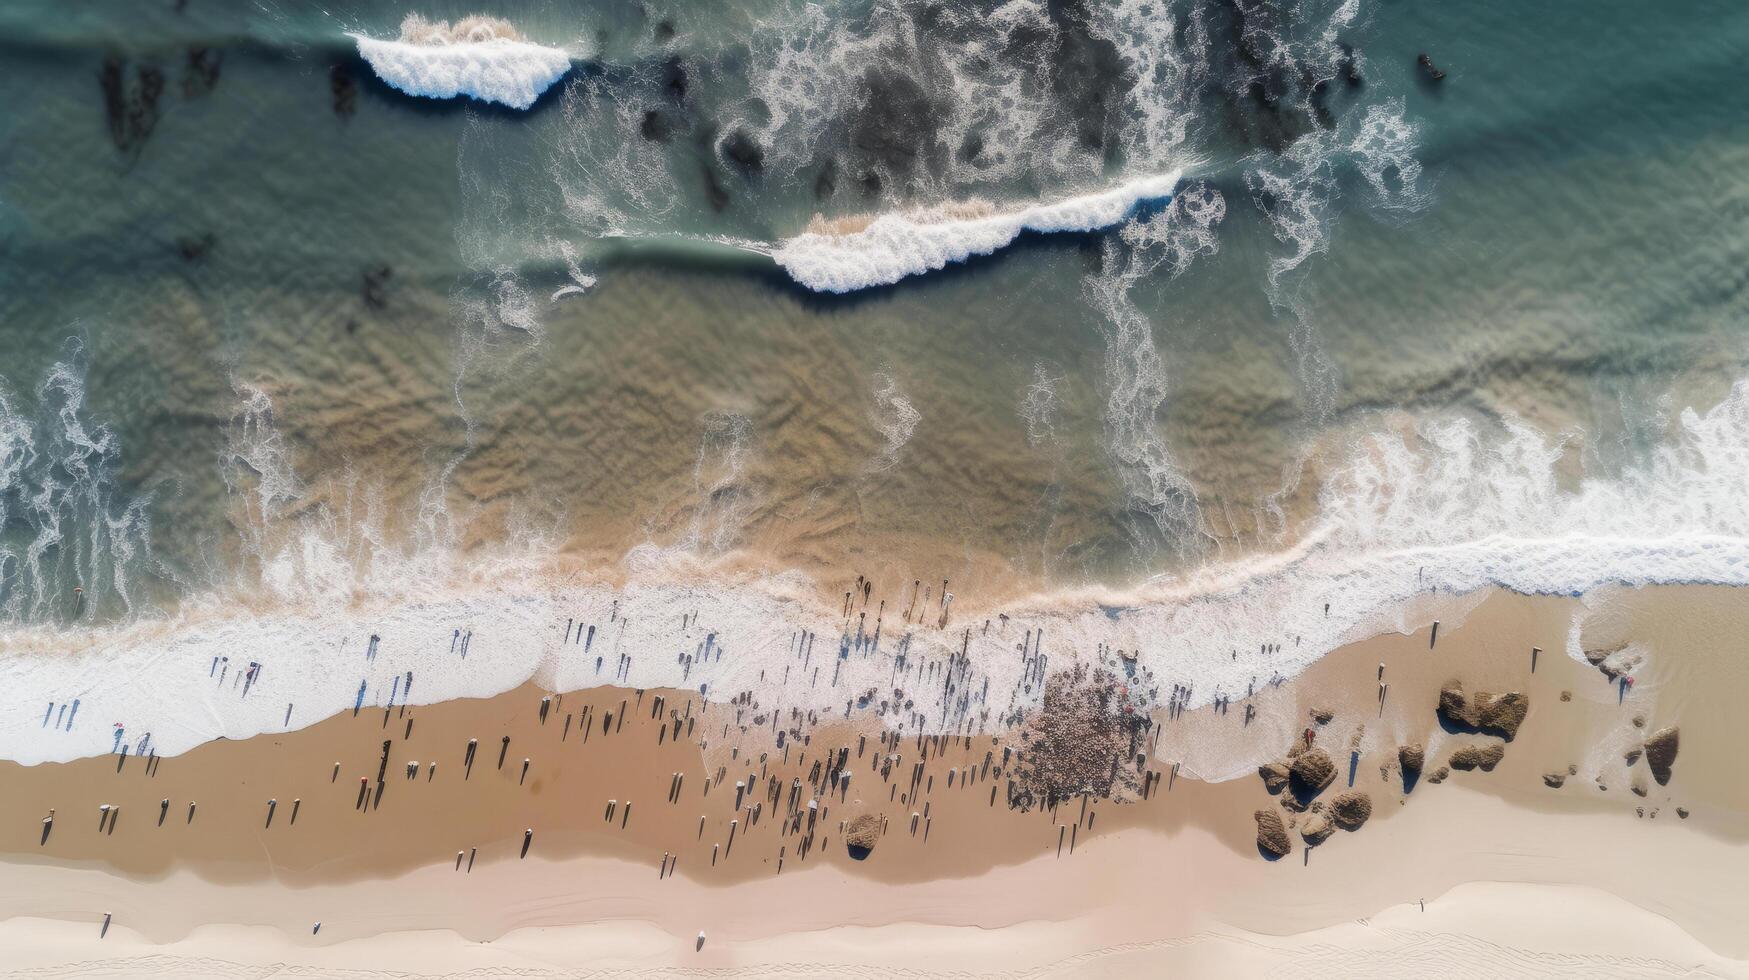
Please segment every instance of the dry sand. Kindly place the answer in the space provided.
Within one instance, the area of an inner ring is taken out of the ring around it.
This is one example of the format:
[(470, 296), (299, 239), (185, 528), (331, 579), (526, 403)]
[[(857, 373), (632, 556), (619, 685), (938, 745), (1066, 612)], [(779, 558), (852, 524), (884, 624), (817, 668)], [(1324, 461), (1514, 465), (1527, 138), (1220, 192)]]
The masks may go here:
[[(340, 717), (289, 735), (209, 744), (146, 773), (142, 760), (111, 757), (34, 768), (0, 765), (1, 975), (140, 974), (251, 976), (274, 964), (294, 975), (527, 975), (733, 967), (748, 975), (911, 972), (1044, 975), (1157, 975), (1166, 968), (1245, 975), (1285, 968), (1326, 975), (1748, 975), (1749, 784), (1739, 750), (1749, 671), (1733, 651), (1749, 628), (1749, 604), (1729, 589), (1667, 588), (1595, 598), (1430, 599), (1414, 617), (1442, 620), (1436, 645), (1425, 625), (1339, 650), (1302, 676), (1245, 701), (1163, 722), (1149, 767), (1160, 778), (1147, 802), (1072, 801), (1047, 812), (1007, 809), (1004, 776), (982, 774), (989, 737), (930, 749), (926, 776), (909, 798), (918, 741), (902, 739), (888, 780), (874, 770), (879, 733), (820, 728), (784, 762), (768, 728), (743, 733), (734, 706), (706, 707), (682, 694), (599, 689), (554, 696), (543, 724), (540, 692), (526, 687), (494, 699)], [(1270, 863), (1257, 853), (1251, 811), (1279, 805), (1255, 775), (1211, 784), (1193, 777), (1282, 758), (1308, 727), (1340, 771), (1322, 800), (1353, 787), (1372, 798), (1373, 817), (1360, 829)], [(1443, 730), (1434, 712), (1442, 685), (1454, 679), (1468, 691), (1525, 692), (1531, 706), (1514, 740)], [(1505, 744), (1501, 764), (1404, 789), (1396, 748), (1421, 743), (1431, 775), (1463, 744)], [(1565, 653), (1570, 632), (1589, 650), (1632, 644), (1647, 660), (1621, 704), (1609, 679)], [(1681, 725), (1682, 747), (1668, 786), (1625, 756), (1661, 725)], [(805, 831), (812, 765), (840, 746), (849, 749), (847, 790), (821, 796), (815, 834)], [(865, 811), (885, 815), (888, 829), (865, 862), (845, 854), (839, 824)], [(776, 806), (759, 779), (760, 817), (734, 810), (734, 781), (761, 769), (784, 787)], [(683, 720), (679, 744), (659, 733), (651, 708), (658, 693)], [(355, 808), (361, 775), (373, 795), (383, 740), (392, 742), (380, 803)], [(784, 824), (790, 778), (802, 778), (800, 829)], [(99, 803), (122, 805), (113, 831), (98, 832)], [(479, 848), (473, 872), (454, 870), (456, 851)], [(470, 779), (462, 765), (467, 738), (480, 739)], [(48, 807), (57, 809), (48, 842), (38, 840)], [(1542, 775), (1577, 768), (1557, 790)], [(674, 772), (684, 772), (678, 802), (667, 801)], [(601, 727), (627, 701), (624, 727)], [(585, 706), (592, 716), (587, 742), (577, 730)], [(1389, 694), (1378, 703), (1379, 663)]]

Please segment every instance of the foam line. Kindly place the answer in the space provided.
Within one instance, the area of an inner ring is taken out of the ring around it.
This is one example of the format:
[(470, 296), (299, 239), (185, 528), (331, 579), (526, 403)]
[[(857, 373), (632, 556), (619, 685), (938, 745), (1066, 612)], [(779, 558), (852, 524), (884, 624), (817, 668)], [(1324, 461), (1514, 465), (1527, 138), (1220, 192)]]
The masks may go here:
[(418, 44), (400, 40), (381, 40), (352, 32), (360, 55), (385, 83), (407, 94), (441, 100), (463, 96), (525, 110), (571, 69), (570, 55), (564, 50), (506, 38), (441, 44)]
[(1008, 210), (995, 209), (983, 204), (881, 214), (864, 226), (843, 230), (812, 230), (784, 240), (771, 252), (773, 259), (798, 283), (818, 292), (844, 293), (895, 283), (906, 277), (934, 271), (977, 255), (988, 255), (1012, 243), (1023, 232), (1053, 233), (1094, 231), (1121, 223), (1142, 203), (1169, 199), (1180, 181), (1178, 172), (1133, 180), (1105, 190)]

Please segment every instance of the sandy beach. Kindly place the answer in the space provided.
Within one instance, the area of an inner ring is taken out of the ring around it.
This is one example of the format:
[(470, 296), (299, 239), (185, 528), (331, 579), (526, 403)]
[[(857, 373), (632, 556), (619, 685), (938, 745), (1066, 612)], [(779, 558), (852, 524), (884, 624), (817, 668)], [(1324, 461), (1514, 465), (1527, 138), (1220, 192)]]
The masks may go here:
[[(670, 691), (519, 689), (496, 698), (350, 713), (283, 735), (214, 743), (157, 761), (111, 756), (28, 768), (5, 763), (0, 814), (8, 975), (55, 976), (90, 971), (243, 977), (271, 963), (300, 975), (556, 975), (728, 970), (733, 975), (1152, 975), (1175, 968), (1254, 974), (1289, 966), (1320, 975), (1392, 975), (1409, 961), (1424, 975), (1749, 975), (1749, 891), (1749, 785), (1742, 779), (1733, 709), (1749, 691), (1749, 671), (1731, 653), (1749, 612), (1731, 589), (1671, 587), (1576, 599), (1511, 595), (1427, 599), (1420, 624), (1341, 649), (1297, 677), (1220, 708), (1156, 714), (1139, 780), (1147, 799), (1070, 799), (1025, 810), (1010, 804), (1026, 750), (1018, 736), (884, 740), (880, 729), (789, 721), (783, 749), (763, 711)], [(1255, 776), (1207, 783), (1198, 774), (1285, 760), (1307, 733), (1338, 762), (1335, 781), (1299, 813)], [(1511, 739), (1455, 728), (1438, 715), (1442, 687), (1455, 681), (1467, 692), (1519, 692), (1529, 704)], [(1366, 794), (1371, 817), (1309, 849), (1301, 833), (1326, 802), (1347, 791)], [(1253, 814), (1264, 809), (1295, 823), (1285, 857), (1266, 860)], [(1680, 727), (1680, 753), (1661, 784), (1642, 747), (1667, 726)], [(1567, 650), (1642, 656), (1630, 689)], [(847, 825), (869, 813), (885, 827), (862, 860), (846, 852)], [(1505, 752), (1492, 767), (1448, 771), (1454, 751), (1494, 744)], [(1399, 748), (1423, 746), (1423, 774), (1405, 781)]]

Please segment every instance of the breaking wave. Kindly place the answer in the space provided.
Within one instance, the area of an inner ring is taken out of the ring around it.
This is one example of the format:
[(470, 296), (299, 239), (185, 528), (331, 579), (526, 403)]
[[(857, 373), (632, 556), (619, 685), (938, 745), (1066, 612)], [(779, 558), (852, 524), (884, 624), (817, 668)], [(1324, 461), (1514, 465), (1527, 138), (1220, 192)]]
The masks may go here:
[(817, 219), (806, 233), (782, 241), (770, 255), (797, 283), (819, 292), (843, 293), (895, 283), (906, 277), (934, 271), (977, 255), (988, 255), (1012, 243), (1022, 233), (1090, 232), (1120, 224), (1144, 203), (1169, 199), (1180, 179), (1177, 173), (1132, 180), (1110, 189), (1007, 210), (979, 200), (929, 209), (887, 213), (870, 218)]
[(530, 43), (506, 20), (473, 15), (454, 22), (428, 21), (413, 13), (403, 21), (398, 38), (389, 41), (351, 32), (360, 54), (382, 80), (394, 88), (414, 96), (442, 99), (464, 96), (526, 110), (571, 69), (571, 57), (564, 49)]

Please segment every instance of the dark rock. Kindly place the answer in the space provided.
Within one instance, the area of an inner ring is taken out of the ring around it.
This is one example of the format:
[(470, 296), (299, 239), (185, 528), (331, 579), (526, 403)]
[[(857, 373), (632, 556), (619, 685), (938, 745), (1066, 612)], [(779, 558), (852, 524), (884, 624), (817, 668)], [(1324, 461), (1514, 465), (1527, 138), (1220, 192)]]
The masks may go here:
[(1687, 819), (1689, 815), (1689, 810), (1685, 807), (1679, 806), (1675, 809), (1680, 819)]
[(672, 132), (666, 116), (659, 110), (652, 109), (645, 112), (640, 125), (640, 135), (646, 140), (659, 143), (666, 143), (671, 138)]
[(1333, 712), (1325, 709), (1313, 709), (1310, 714), (1315, 723), (1321, 726), (1329, 724), (1334, 716)]
[(149, 65), (137, 67), (133, 84), (128, 84), (128, 64), (116, 55), (105, 59), (99, 78), (109, 130), (115, 147), (131, 159), (137, 157), (159, 118), (158, 103), (165, 86), (164, 72), (154, 66)]
[(723, 188), (714, 171), (708, 162), (701, 162), (701, 169), (707, 203), (716, 211), (721, 212), (728, 206), (730, 199), (728, 192)]
[(1286, 827), (1279, 813), (1272, 809), (1260, 809), (1254, 813), (1257, 829), (1256, 843), (1259, 849), (1266, 854), (1279, 858), (1291, 852), (1292, 846)]
[(197, 98), (208, 94), (215, 88), (220, 74), (222, 52), (208, 47), (196, 46), (188, 49), (182, 82), (183, 96), (189, 99)]
[(1436, 82), (1441, 81), (1446, 77), (1445, 72), (1437, 68), (1427, 53), (1420, 53), (1416, 61), (1424, 70), (1429, 78)]
[(1315, 796), (1328, 786), (1336, 778), (1337, 770), (1329, 755), (1320, 748), (1313, 748), (1299, 754), (1294, 760), (1290, 768), (1290, 787), (1295, 795), (1305, 799)]
[(373, 309), (381, 310), (387, 306), (386, 287), (393, 274), (392, 269), (386, 265), (380, 265), (364, 271), (362, 279), (362, 297), (366, 305)]
[(1466, 697), (1460, 683), (1451, 680), (1441, 689), (1437, 711), (1448, 729), (1465, 732), (1494, 734), (1510, 742), (1514, 738), (1528, 711), (1530, 699), (1521, 692), (1509, 692), (1498, 695), (1480, 691), (1472, 697)]
[(726, 159), (733, 163), (745, 173), (758, 173), (763, 167), (764, 150), (753, 137), (744, 130), (737, 128), (721, 145), (721, 150)]
[(868, 69), (861, 80), (860, 110), (849, 120), (850, 144), (872, 162), (884, 167), (895, 176), (906, 177), (928, 163), (937, 145), (941, 125), (946, 111), (926, 89), (916, 76), (899, 65), (880, 65)]
[(1419, 773), (1424, 765), (1424, 750), (1420, 744), (1410, 744), (1400, 747), (1398, 754), (1399, 765), (1405, 773)]
[(1677, 727), (1672, 726), (1661, 729), (1648, 739), (1645, 745), (1645, 756), (1654, 778), (1659, 785), (1667, 785), (1672, 775), (1672, 768), (1677, 756), (1679, 745), (1679, 731)]
[(1497, 744), (1490, 744), (1485, 746), (1471, 745), (1462, 746), (1453, 752), (1449, 761), (1452, 768), (1469, 771), (1478, 768), (1484, 771), (1492, 771), (1504, 756), (1504, 746)]
[(197, 236), (184, 236), (176, 239), (176, 247), (179, 255), (186, 261), (192, 262), (197, 261), (205, 257), (216, 243), (216, 236), (210, 231)]
[(818, 199), (830, 198), (835, 192), (837, 185), (837, 169), (835, 160), (828, 159), (821, 168), (815, 180), (813, 187), (814, 196)]
[(348, 119), (356, 113), (357, 87), (349, 66), (342, 62), (336, 62), (330, 66), (329, 76), (332, 110), (339, 118)]
[(689, 85), (688, 71), (683, 63), (678, 57), (667, 59), (663, 67), (663, 85), (669, 96), (677, 105), (684, 104), (688, 93)]
[(847, 827), (845, 839), (848, 854), (854, 859), (864, 861), (878, 842), (881, 821), (878, 815), (871, 813), (864, 813), (853, 819)]
[(1544, 774), (1543, 779), (1546, 786), (1550, 788), (1557, 789), (1562, 788), (1566, 778), (1566, 774), (1558, 772)]
[(1369, 795), (1358, 791), (1348, 791), (1338, 795), (1330, 802), (1330, 814), (1333, 821), (1340, 829), (1351, 832), (1359, 829), (1372, 815), (1372, 804)]

